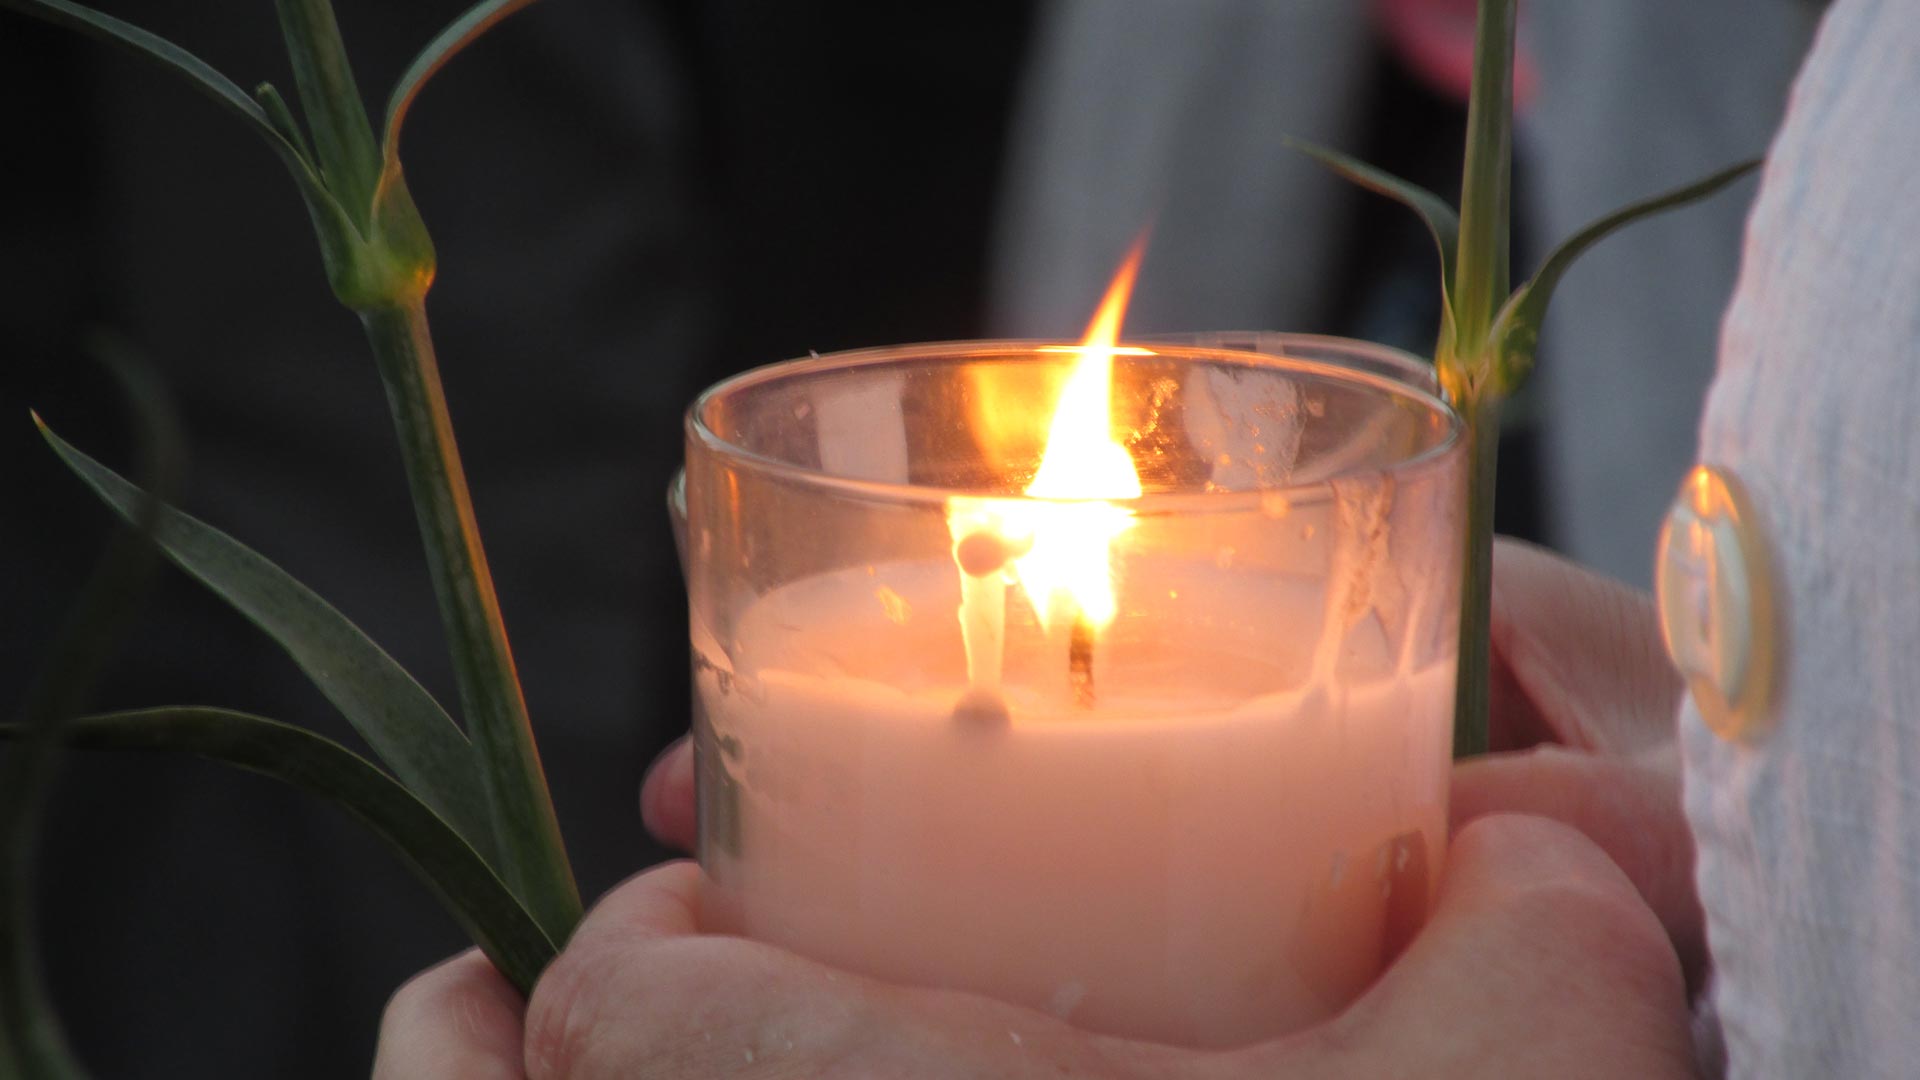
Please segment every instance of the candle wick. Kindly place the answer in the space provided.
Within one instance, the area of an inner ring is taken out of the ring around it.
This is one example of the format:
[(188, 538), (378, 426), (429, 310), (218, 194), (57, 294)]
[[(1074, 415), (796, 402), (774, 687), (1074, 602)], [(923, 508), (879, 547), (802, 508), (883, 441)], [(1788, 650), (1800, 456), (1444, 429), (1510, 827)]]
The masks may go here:
[(1076, 706), (1090, 709), (1095, 704), (1095, 693), (1093, 673), (1094, 629), (1092, 622), (1082, 613), (1075, 615), (1070, 636), (1068, 663), (1068, 676)]

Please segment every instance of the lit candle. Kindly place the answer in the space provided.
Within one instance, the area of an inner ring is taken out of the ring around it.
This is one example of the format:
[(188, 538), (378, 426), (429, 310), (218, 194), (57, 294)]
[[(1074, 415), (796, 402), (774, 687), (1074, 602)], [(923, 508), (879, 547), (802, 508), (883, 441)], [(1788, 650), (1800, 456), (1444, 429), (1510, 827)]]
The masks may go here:
[[(791, 397), (743, 407), (710, 393), (697, 408), (688, 477), (702, 821), (708, 916), (722, 927), (881, 979), (989, 993), (1101, 1031), (1195, 1046), (1242, 1045), (1326, 1017), (1350, 1001), (1422, 919), (1445, 848), (1460, 476), (1457, 423), (1420, 391), (1324, 369), (1116, 348), (1131, 262), (1070, 360), (1030, 481), (1004, 496), (941, 482), (954, 444), (906, 419), (935, 405), (964, 414), (965, 364), (901, 368), (859, 360)], [(872, 431), (825, 448), (822, 403), (892, 385), (892, 407), (863, 406)], [(929, 497), (887, 507), (930, 470)], [(706, 415), (736, 430), (744, 448), (698, 426)], [(1143, 373), (1114, 392), (1116, 353)], [(832, 458), (841, 475), (821, 481), (806, 466)], [(741, 460), (703, 463), (722, 444)]]

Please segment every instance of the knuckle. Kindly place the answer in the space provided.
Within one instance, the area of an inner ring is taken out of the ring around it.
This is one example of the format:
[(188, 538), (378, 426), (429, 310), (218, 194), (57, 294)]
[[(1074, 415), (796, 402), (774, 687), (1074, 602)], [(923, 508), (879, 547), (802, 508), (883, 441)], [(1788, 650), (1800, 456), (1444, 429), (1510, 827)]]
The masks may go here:
[(1593, 908), (1600, 911), (1640, 902), (1629, 881), (1595, 843), (1569, 824), (1529, 814), (1497, 813), (1474, 819), (1455, 835), (1453, 858), (1487, 867), (1497, 880), (1503, 905), (1511, 907), (1516, 917), (1559, 910)]
[(652, 1075), (656, 1067), (663, 1075), (703, 1075), (705, 1070), (687, 1071), (686, 1062), (712, 1047), (694, 1047), (692, 1038), (704, 1025), (727, 1027), (745, 985), (732, 958), (711, 939), (670, 939), (568, 949), (548, 968), (535, 987), (527, 1008), (524, 1036), (525, 1066), (530, 1080), (554, 1077)]
[(1536, 817), (1508, 814), (1479, 818), (1456, 835), (1454, 855), (1464, 859), (1483, 859), (1500, 864), (1500, 905), (1504, 918), (1515, 928), (1562, 940), (1588, 954), (1607, 958), (1624, 967), (1663, 974), (1677, 962), (1663, 926), (1624, 872), (1593, 841), (1567, 824)]
[(595, 964), (579, 949), (563, 951), (538, 979), (528, 1001), (524, 1031), (524, 1061), (530, 1080), (574, 1074), (598, 1010), (592, 997)]

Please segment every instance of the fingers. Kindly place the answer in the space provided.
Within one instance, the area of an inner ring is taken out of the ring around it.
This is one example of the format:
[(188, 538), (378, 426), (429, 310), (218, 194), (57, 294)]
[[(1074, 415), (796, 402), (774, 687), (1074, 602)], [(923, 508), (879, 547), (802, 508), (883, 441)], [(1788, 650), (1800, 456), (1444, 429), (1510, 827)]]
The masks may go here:
[(702, 882), (695, 864), (680, 862), (651, 869), (619, 887), (596, 906), (534, 990), (526, 1018), (526, 1071), (531, 1079), (646, 1076), (663, 1078), (912, 1076), (919, 1080), (1117, 1075), (1116, 1062), (1167, 1058), (1172, 1050), (1092, 1037), (1054, 1018), (973, 995), (897, 987), (836, 970), (766, 945), (738, 938), (698, 933)]
[(619, 885), (598, 902), (576, 930), (569, 946), (591, 947), (602, 939), (627, 942), (696, 934), (701, 932), (699, 913), (701, 886), (699, 866), (690, 860), (679, 860), (654, 866)]
[(1698, 989), (1706, 964), (1704, 919), (1693, 878), (1694, 846), (1681, 804), (1678, 772), (1606, 756), (1542, 747), (1536, 750), (1494, 755), (1459, 763), (1453, 773), (1451, 800), (1452, 818), (1457, 825), (1492, 813), (1517, 812), (1549, 818), (1574, 827), (1596, 843), (1626, 875), (1666, 929), (1681, 962), (1690, 988)]
[[(628, 880), (604, 897), (586, 916), (563, 951), (537, 982), (526, 1012), (524, 1064), (529, 1077), (619, 1076), (644, 1062), (658, 1067), (658, 1075), (684, 1075), (666, 1068), (655, 1052), (665, 1043), (659, 1022), (673, 1007), (694, 997), (670, 949), (659, 947), (676, 939), (696, 945), (708, 939), (698, 938), (699, 874), (697, 864), (683, 861), (659, 865)], [(675, 1044), (686, 1033), (673, 1032)]]
[(1538, 548), (1505, 538), (1495, 541), (1492, 587), (1491, 639), (1493, 659), (1490, 727), (1494, 749), (1520, 748), (1547, 741), (1622, 754), (1635, 753), (1671, 740), (1681, 681), (1666, 657), (1652, 598)]
[(374, 1080), (484, 1080), (522, 1077), (522, 1002), (520, 996), (478, 950), (468, 950), (414, 977), (392, 997), (383, 1016), (373, 1071)]
[(650, 833), (663, 844), (682, 851), (693, 851), (696, 842), (697, 822), (695, 798), (693, 746), (690, 737), (682, 737), (670, 746), (650, 767), (641, 790), (641, 810), (644, 823)]
[(1518, 748), (1551, 741), (1600, 754), (1563, 753), (1548, 747), (1534, 753), (1499, 754), (1455, 767), (1451, 808), (1456, 824), (1502, 810), (1534, 814), (1572, 825), (1592, 838), (1623, 870), (1668, 931), (1690, 987), (1698, 987), (1706, 963), (1703, 918), (1692, 878), (1694, 846), (1681, 809), (1678, 762), (1671, 738), (1681, 682), (1665, 655), (1651, 598), (1529, 545), (1504, 539), (1496, 543), (1492, 623), (1493, 667), (1491, 726), (1495, 748)]
[(1680, 971), (1662, 928), (1622, 873), (1597, 846), (1569, 827), (1537, 818), (1504, 815), (1479, 819), (1456, 834), (1432, 920), (1381, 982), (1319, 1038), (1345, 1048), (1359, 1075), (1554, 1075), (1654, 1077), (1691, 1074), (1689, 1023)]
[(1430, 923), (1376, 987), (1337, 1021), (1310, 1033), (1232, 1054), (1199, 1055), (1081, 1033), (1047, 1016), (969, 995), (892, 987), (844, 973), (744, 939), (698, 934), (702, 879), (689, 862), (658, 867), (623, 885), (598, 906), (536, 988), (526, 1016), (525, 1066), (529, 1077), (921, 1076), (937, 1077), (1148, 1074), (1217, 1076), (1296, 1075), (1684, 1075), (1691, 1065), (1688, 1021), (1678, 964), (1657, 919), (1605, 853), (1571, 828), (1541, 819), (1502, 814), (1472, 822), (1457, 835)]

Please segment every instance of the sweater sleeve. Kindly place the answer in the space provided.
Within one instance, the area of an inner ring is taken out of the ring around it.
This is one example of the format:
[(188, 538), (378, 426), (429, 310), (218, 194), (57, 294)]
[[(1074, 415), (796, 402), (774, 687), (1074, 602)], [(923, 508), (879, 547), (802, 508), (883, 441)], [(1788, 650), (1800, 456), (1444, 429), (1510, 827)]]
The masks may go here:
[(1739, 282), (1722, 330), (1718, 373), (1702, 418), (1700, 457), (1743, 480), (1770, 551), (1777, 664), (1766, 724), (1745, 741), (1717, 738), (1688, 702), (1679, 720), (1685, 765), (1685, 806), (1698, 844), (1697, 872), (1715, 970), (1714, 995), (1730, 1073), (1743, 1076), (1909, 1076), (1920, 1058), (1920, 164), (1920, 9), (1909, 0), (1837, 0), (1795, 87), (1750, 219)]

